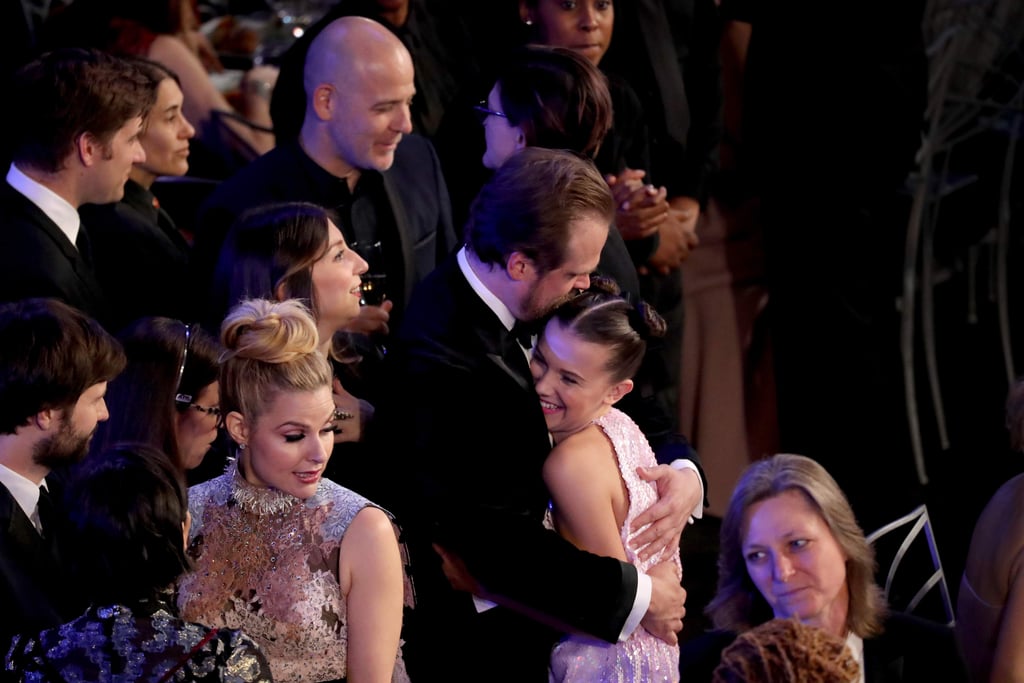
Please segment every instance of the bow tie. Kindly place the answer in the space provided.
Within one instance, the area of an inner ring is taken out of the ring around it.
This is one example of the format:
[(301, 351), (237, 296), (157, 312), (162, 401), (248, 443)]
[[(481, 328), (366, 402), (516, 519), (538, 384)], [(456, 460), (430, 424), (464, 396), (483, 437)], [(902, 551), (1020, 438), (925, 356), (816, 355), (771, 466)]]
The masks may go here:
[(528, 350), (532, 348), (534, 338), (539, 332), (539, 325), (535, 322), (526, 322), (517, 320), (514, 324), (511, 330), (511, 334), (519, 343), (523, 348)]

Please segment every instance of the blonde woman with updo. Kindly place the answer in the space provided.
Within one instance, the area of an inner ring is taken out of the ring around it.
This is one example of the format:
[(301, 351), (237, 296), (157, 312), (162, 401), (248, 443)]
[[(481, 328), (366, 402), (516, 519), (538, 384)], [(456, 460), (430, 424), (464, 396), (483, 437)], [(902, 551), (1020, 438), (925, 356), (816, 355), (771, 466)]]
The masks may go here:
[(237, 446), (237, 457), (222, 476), (190, 488), (191, 530), (188, 547), (196, 568), (179, 583), (179, 606), (184, 617), (201, 623), (242, 629), (259, 643), (268, 658), (275, 681), (346, 681), (350, 683), (408, 681), (400, 648), (403, 607), (412, 590), (406, 581), (396, 527), (391, 515), (361, 496), (322, 477), (333, 448), (335, 409), (331, 393), (332, 373), (326, 356), (318, 350), (317, 327), (308, 309), (296, 299), (277, 302), (257, 299), (242, 301), (229, 312), (220, 331), (226, 353), (220, 370), (221, 406), (227, 432)]

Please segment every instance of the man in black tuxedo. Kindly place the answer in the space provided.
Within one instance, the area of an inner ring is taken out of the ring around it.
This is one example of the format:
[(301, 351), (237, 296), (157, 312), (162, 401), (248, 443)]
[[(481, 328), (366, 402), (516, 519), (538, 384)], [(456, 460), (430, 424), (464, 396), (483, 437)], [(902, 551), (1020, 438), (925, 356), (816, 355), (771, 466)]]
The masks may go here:
[(66, 581), (64, 565), (70, 558), (60, 556), (60, 477), (56, 474), (85, 455), (97, 423), (108, 418), (104, 397), (107, 382), (124, 368), (126, 361), (121, 345), (94, 320), (55, 299), (34, 298), (0, 305), (0, 402), (0, 615), (0, 647), (6, 652), (11, 637), (20, 632), (35, 632), (64, 623), (78, 614), (73, 587)]
[[(305, 63), (306, 109), (298, 140), (285, 141), (224, 182), (215, 190), (200, 209), (193, 261), (198, 300), (206, 300), (224, 238), (231, 224), (247, 209), (276, 201), (308, 201), (337, 212), (338, 225), (349, 245), (380, 244), (378, 263), (369, 258), (371, 272), (385, 273), (387, 301), (381, 306), (364, 306), (353, 331), (381, 334), (396, 326), (414, 285), (425, 277), (456, 245), (447, 190), (435, 151), (427, 139), (411, 133), (410, 104), (415, 94), (413, 63), (408, 51), (398, 38), (379, 23), (363, 17), (345, 16), (330, 22), (311, 42)], [(218, 330), (221, 311), (211, 311), (206, 324)]]
[[(611, 642), (628, 636), (639, 624), (672, 643), (681, 627), (685, 595), (678, 578), (665, 564), (644, 576), (631, 565), (581, 551), (542, 525), (549, 498), (540, 470), (551, 444), (529, 369), (529, 334), (517, 340), (520, 322), (537, 320), (576, 289), (589, 287), (589, 274), (596, 268), (614, 213), (610, 190), (591, 162), (564, 151), (528, 147), (508, 160), (485, 185), (471, 209), (465, 244), (417, 287), (398, 336), (386, 359), (392, 381), (377, 413), (379, 433), (392, 440), (383, 451), (404, 457), (397, 471), (405, 483), (386, 504), (396, 509), (409, 536), (418, 601), (406, 651), (411, 673), (432, 676), (443, 670), (445, 680), (545, 681), (550, 645), (565, 630), (579, 630)], [(701, 486), (697, 473), (662, 465), (650, 471), (664, 497), (650, 512), (654, 522), (641, 539), (653, 541), (649, 551), (677, 543), (689, 513), (701, 506)], [(471, 582), (475, 595), (453, 589), (445, 575)], [(499, 602), (489, 609), (481, 597)]]
[(107, 304), (93, 272), (87, 229), (81, 222), (77, 209), (88, 203), (99, 204), (120, 201), (133, 163), (146, 159), (138, 138), (145, 116), (155, 100), (156, 88), (129, 63), (101, 52), (76, 48), (51, 51), (21, 68), (15, 76), (11, 101), (19, 103), (10, 109), (12, 162), (0, 191), (0, 301), (12, 301), (27, 297), (56, 297), (107, 324)]

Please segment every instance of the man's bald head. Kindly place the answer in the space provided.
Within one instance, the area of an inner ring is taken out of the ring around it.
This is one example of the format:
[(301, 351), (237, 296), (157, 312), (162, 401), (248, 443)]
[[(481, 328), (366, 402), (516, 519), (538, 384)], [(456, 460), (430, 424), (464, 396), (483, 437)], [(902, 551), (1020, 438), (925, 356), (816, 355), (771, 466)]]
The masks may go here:
[(404, 44), (384, 26), (367, 18), (348, 16), (333, 20), (312, 40), (306, 60), (304, 83), (307, 99), (306, 113), (300, 137), (306, 150), (317, 163), (338, 177), (349, 177), (353, 170), (387, 171), (393, 162), (395, 152), (402, 136), (412, 131), (410, 107), (415, 91), (413, 62)]
[(337, 19), (326, 26), (309, 46), (304, 72), (304, 88), (308, 98), (321, 83), (330, 83), (342, 86), (349, 86), (357, 76), (367, 72), (388, 71), (403, 67), (411, 68), (412, 58), (404, 44), (389, 30), (379, 23), (365, 17), (345, 16)]

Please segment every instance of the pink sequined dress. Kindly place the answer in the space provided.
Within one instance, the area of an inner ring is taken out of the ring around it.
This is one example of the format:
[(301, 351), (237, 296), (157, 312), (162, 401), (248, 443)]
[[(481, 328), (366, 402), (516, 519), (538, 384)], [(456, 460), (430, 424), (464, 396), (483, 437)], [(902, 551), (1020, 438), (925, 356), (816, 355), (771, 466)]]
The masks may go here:
[[(224, 475), (189, 488), (189, 499), (192, 522), (189, 547), (196, 569), (181, 579), (178, 586), (178, 607), (184, 619), (214, 626), (240, 629), (257, 641), (266, 656), (276, 683), (343, 680), (347, 674), (347, 627), (346, 604), (337, 578), (340, 542), (355, 515), (373, 502), (329, 480), (321, 480), (315, 496), (303, 501), (280, 491), (252, 486), (231, 463)], [(409, 681), (399, 647), (392, 680), (399, 683)], [(407, 581), (406, 604), (411, 605), (411, 588)]]
[[(593, 683), (598, 682), (674, 682), (679, 680), (679, 648), (656, 638), (640, 625), (625, 642), (613, 644), (581, 635), (569, 635), (559, 642), (552, 651), (549, 680), (553, 682)], [(612, 444), (629, 497), (629, 508), (620, 534), (628, 561), (642, 572), (663, 560), (663, 553), (644, 561), (639, 559), (632, 540), (645, 526), (630, 534), (629, 529), (636, 517), (657, 500), (657, 492), (654, 484), (640, 479), (636, 472), (637, 466), (651, 466), (657, 464), (652, 450), (646, 438), (632, 419), (617, 409), (613, 408), (594, 422), (606, 435)], [(670, 559), (681, 569), (679, 550), (675, 548)]]

